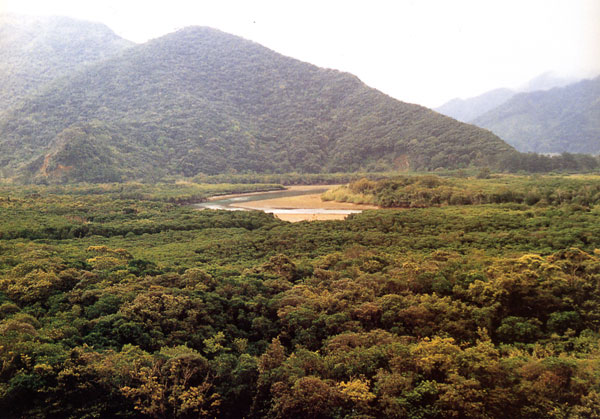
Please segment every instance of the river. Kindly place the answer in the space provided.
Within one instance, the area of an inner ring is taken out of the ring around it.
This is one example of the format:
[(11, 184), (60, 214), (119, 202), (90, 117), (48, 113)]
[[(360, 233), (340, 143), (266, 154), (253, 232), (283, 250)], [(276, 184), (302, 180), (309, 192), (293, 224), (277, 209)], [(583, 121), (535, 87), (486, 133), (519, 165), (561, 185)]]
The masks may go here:
[(350, 214), (363, 212), (361, 210), (376, 208), (372, 206), (324, 201), (320, 198), (321, 194), (336, 185), (325, 186), (321, 185), (294, 186), (282, 191), (278, 191), (232, 195), (223, 197), (216, 197), (208, 201), (194, 206), (203, 209), (218, 209), (234, 211), (247, 210), (260, 210), (274, 215), (283, 220), (292, 221), (344, 219)]

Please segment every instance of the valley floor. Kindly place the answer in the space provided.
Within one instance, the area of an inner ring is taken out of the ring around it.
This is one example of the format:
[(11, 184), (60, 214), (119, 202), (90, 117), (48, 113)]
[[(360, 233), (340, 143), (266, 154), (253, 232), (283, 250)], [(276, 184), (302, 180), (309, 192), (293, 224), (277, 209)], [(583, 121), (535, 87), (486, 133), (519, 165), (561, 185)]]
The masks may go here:
[(262, 211), (197, 210), (190, 202), (204, 202), (207, 196), (280, 189), (279, 185), (126, 184), (47, 186), (0, 186), (0, 411), (5, 418), (113, 417), (118, 418), (381, 418), (591, 418), (600, 413), (600, 177), (510, 177), (476, 181), (427, 176), (350, 184), (343, 196), (373, 199), (391, 205), (407, 202), (431, 207), (369, 210), (349, 215), (345, 221), (288, 223)]
[[(321, 197), (322, 192), (318, 192), (310, 195), (301, 195), (283, 198), (267, 199), (253, 202), (246, 204), (232, 205), (233, 207), (262, 210), (287, 209), (296, 209), (298, 210), (307, 209), (306, 213), (287, 213), (274, 211), (275, 216), (281, 220), (293, 222), (304, 221), (329, 220), (344, 220), (348, 215), (347, 210), (359, 211), (379, 208), (373, 205), (354, 204), (343, 202), (324, 201)], [(340, 185), (299, 185), (297, 186), (291, 186), (287, 189), (294, 191), (300, 191), (321, 190), (325, 187), (334, 188)], [(327, 214), (311, 212), (312, 209), (319, 209), (328, 210)], [(342, 210), (338, 213), (334, 213), (335, 210)]]
[[(274, 213), (275, 216), (281, 220), (293, 222), (323, 220), (343, 220), (349, 215), (348, 211), (360, 211), (368, 209), (376, 209), (379, 207), (372, 205), (356, 204), (343, 202), (325, 201), (322, 198), (323, 189), (331, 189), (336, 188), (341, 185), (296, 185), (286, 188), (290, 191), (304, 192), (317, 191), (317, 193), (267, 199), (263, 199), (255, 201), (236, 203), (231, 204), (230, 207), (265, 211)], [(227, 198), (234, 198), (248, 196), (245, 194), (240, 194), (236, 195), (228, 195)], [(278, 211), (280, 210), (299, 210), (292, 212)], [(326, 210), (326, 213), (316, 212), (320, 210)], [(301, 210), (307, 210), (303, 213)]]

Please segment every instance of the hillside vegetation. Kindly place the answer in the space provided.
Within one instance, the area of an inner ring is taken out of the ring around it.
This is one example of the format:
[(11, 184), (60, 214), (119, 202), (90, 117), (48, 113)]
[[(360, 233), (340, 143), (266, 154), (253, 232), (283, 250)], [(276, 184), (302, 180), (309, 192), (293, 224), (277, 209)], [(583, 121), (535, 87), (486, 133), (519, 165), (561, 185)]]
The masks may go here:
[(505, 88), (500, 88), (485, 93), (478, 96), (466, 99), (455, 98), (435, 109), (436, 111), (460, 121), (468, 123), (486, 112), (491, 110), (504, 103), (517, 93), (513, 90)]
[[(461, 205), (399, 210), (375, 210), (351, 215), (347, 221), (287, 223), (261, 212), (200, 211), (173, 204), (192, 193), (229, 190), (237, 185), (160, 185), (114, 184), (106, 185), (0, 187), (0, 212), (0, 252), (0, 408), (4, 418), (112, 417), (117, 418), (332, 418), (355, 417), (591, 418), (600, 410), (600, 288), (600, 228), (598, 204), (575, 204), (575, 200), (475, 205)], [(579, 193), (574, 179), (553, 178), (554, 188)], [(506, 179), (506, 189), (520, 191), (528, 179)], [(445, 179), (451, 185), (463, 180)]]
[(600, 154), (600, 77), (590, 80), (586, 80), (560, 88), (555, 88), (550, 90), (518, 94), (503, 104), (473, 120), (474, 124), (489, 129), (520, 151), (543, 153), (577, 153)]
[(64, 17), (32, 17), (0, 13), (0, 86), (0, 112), (17, 104), (27, 96), (45, 87), (52, 80), (72, 73), (86, 65), (97, 62), (114, 55), (134, 44), (119, 37), (103, 24), (81, 21)]
[(477, 96), (465, 99), (455, 98), (434, 109), (438, 112), (456, 119), (463, 122), (472, 123), (478, 117), (492, 110), (505, 103), (515, 95), (521, 93), (548, 90), (557, 87), (562, 87), (579, 81), (576, 78), (559, 76), (551, 72), (546, 72), (530, 80), (524, 85), (516, 89), (500, 88), (489, 91)]
[(0, 117), (0, 144), (4, 152), (0, 159), (0, 166), (7, 177), (21, 176), (25, 180), (70, 181), (106, 181), (160, 177), (173, 174), (189, 176), (235, 172), (281, 173), (295, 171), (310, 173), (366, 170), (458, 168), (473, 165), (496, 165), (507, 154), (515, 153), (513, 149), (491, 133), (470, 125), (463, 124), (422, 107), (400, 102), (366, 86), (353, 75), (319, 68), (278, 54), (252, 42), (211, 29), (192, 27), (131, 48), (119, 55), (61, 80)]
[(512, 203), (532, 205), (558, 205), (571, 204), (587, 206), (600, 204), (600, 177), (595, 175), (585, 176), (580, 175), (567, 177), (559, 176), (491, 176), (483, 170), (477, 178), (445, 178), (431, 175), (419, 176), (405, 176), (379, 180), (362, 179), (326, 192), (323, 196), (323, 200), (370, 204), (386, 207), (400, 207), (407, 208), (454, 205), (474, 205)]

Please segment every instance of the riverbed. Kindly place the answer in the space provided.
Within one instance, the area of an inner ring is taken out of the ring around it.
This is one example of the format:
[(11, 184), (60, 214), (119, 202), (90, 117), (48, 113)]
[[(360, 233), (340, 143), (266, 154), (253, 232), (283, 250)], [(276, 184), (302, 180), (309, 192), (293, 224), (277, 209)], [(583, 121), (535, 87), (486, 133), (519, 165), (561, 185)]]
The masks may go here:
[(349, 214), (361, 212), (366, 209), (376, 209), (377, 207), (370, 205), (364, 205), (326, 201), (321, 200), (321, 195), (326, 191), (340, 185), (302, 185), (289, 187), (285, 190), (279, 191), (231, 195), (213, 198), (208, 201), (194, 206), (204, 209), (218, 209), (234, 211), (247, 210), (259, 210), (270, 213), (283, 220), (292, 222), (318, 220), (341, 220), (346, 218)]

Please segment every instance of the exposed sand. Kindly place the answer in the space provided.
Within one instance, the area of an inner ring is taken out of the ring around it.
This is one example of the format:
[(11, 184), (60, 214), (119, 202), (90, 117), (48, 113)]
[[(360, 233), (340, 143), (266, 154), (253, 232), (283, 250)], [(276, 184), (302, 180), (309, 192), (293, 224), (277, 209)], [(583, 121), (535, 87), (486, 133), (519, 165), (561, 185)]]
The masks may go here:
[[(378, 207), (372, 205), (368, 205), (325, 201), (321, 199), (322, 192), (319, 193), (254, 201), (245, 203), (233, 204), (230, 206), (240, 208), (261, 210), (272, 209), (311, 209), (318, 208), (328, 210), (356, 210), (377, 209)], [(309, 220), (342, 220), (346, 218), (348, 214), (333, 214), (295, 213), (291, 214), (281, 213), (275, 213), (274, 215), (279, 218), (286, 221), (295, 222)], [(288, 187), (289, 190), (303, 191), (320, 190), (327, 188), (331, 189), (340, 185), (299, 185)]]
[(322, 201), (320, 192), (317, 194), (313, 194), (262, 200), (245, 203), (233, 204), (230, 206), (235, 207), (251, 209), (263, 209), (267, 208), (290, 209), (317, 208), (332, 210), (356, 210), (375, 209), (378, 207), (371, 205), (355, 204), (330, 201)]
[(283, 214), (273, 214), (278, 218), (284, 221), (293, 222), (307, 221), (326, 220), (343, 220), (349, 215), (345, 214)]

